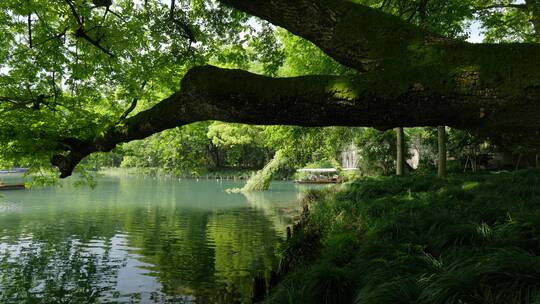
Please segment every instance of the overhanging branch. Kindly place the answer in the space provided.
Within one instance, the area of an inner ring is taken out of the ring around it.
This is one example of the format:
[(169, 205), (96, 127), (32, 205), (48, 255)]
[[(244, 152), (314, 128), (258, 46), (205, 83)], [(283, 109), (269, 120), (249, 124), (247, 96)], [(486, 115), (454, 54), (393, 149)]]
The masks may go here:
[(409, 64), (408, 49), (411, 44), (420, 44), (429, 43), (434, 40), (447, 40), (409, 23), (397, 17), (372, 8), (349, 1), (337, 0), (269, 0), (265, 1), (247, 0), (218, 0), (223, 3), (250, 14), (264, 19), (312, 42), (337, 61), (344, 65), (360, 71), (368, 71), (378, 69), (387, 69), (396, 64)]
[(238, 70), (231, 70), (208, 66), (191, 69), (182, 81), (181, 90), (150, 109), (128, 118), (88, 141), (73, 140), (64, 142), (66, 149), (64, 154), (54, 156), (52, 162), (60, 168), (62, 178), (69, 176), (76, 165), (88, 154), (98, 151), (109, 151), (120, 143), (143, 138), (160, 131), (198, 121), (215, 120), (252, 124), (314, 126), (367, 126), (385, 129), (394, 127), (433, 126), (443, 125), (480, 131), (484, 134), (511, 135), (528, 138), (522, 134), (538, 134), (540, 127), (540, 45), (526, 44), (471, 44), (437, 36), (388, 14), (344, 0), (218, 0), (241, 10), (267, 20), (313, 42), (338, 62), (362, 72), (360, 76), (343, 77), (329, 76), (308, 76), (292, 78), (271, 78)]
[(193, 68), (183, 79), (181, 90), (150, 109), (126, 119), (90, 141), (75, 141), (71, 144), (66, 144), (67, 150), (65, 155), (58, 155), (53, 158), (53, 163), (60, 168), (62, 178), (69, 176), (74, 168), (85, 156), (97, 151), (109, 151), (120, 143), (143, 138), (163, 130), (199, 121), (214, 120), (252, 124), (273, 125), (295, 125), (308, 127), (337, 125), (344, 126), (369, 126), (386, 129), (398, 126), (427, 126), (446, 125), (469, 129), (490, 129), (494, 132), (519, 129), (525, 122), (530, 130), (540, 130), (540, 122), (533, 113), (540, 113), (540, 86), (520, 95), (501, 95), (496, 89), (489, 94), (481, 87), (462, 88), (451, 93), (431, 89), (428, 83), (411, 83), (409, 87), (399, 92), (384, 92), (380, 85), (382, 75), (366, 77), (309, 76), (290, 78), (271, 78), (239, 70), (223, 69), (211, 66)]

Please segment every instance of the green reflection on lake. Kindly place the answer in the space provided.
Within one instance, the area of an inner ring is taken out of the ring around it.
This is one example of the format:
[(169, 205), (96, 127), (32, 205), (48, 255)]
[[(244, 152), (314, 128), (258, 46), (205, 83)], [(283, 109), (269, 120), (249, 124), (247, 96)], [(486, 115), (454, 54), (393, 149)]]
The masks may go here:
[(103, 178), (95, 189), (77, 188), (67, 185), (63, 187), (23, 191), (1, 192), (0, 201), (0, 303), (38, 302), (43, 303), (160, 302), (189, 303), (249, 303), (253, 277), (259, 274), (268, 274), (276, 262), (274, 255), (276, 245), (282, 237), (285, 228), (300, 209), (297, 201), (300, 190), (290, 183), (275, 183), (270, 191), (262, 193), (228, 194), (224, 189), (242, 186), (238, 183), (201, 180), (156, 180), (148, 178)]

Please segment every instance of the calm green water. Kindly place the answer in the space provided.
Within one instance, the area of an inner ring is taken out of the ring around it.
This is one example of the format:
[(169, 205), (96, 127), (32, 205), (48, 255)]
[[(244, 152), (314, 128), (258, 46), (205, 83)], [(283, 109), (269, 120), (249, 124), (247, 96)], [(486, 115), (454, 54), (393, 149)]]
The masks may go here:
[(271, 190), (263, 193), (227, 194), (224, 189), (241, 186), (240, 183), (231, 182), (180, 180), (159, 180), (131, 177), (102, 178), (95, 189), (67, 186), (25, 191), (0, 191), (0, 303), (98, 303), (102, 302), (123, 303), (249, 303), (253, 277), (260, 273), (267, 273), (276, 263), (274, 252), (286, 226), (299, 211), (298, 198), (301, 190), (290, 183), (274, 183)]

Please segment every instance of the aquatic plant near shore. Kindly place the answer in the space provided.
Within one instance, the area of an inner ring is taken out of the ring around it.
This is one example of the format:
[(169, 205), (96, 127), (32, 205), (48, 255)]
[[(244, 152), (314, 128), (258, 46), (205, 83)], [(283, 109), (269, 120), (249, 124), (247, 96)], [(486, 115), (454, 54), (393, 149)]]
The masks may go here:
[(283, 151), (279, 150), (275, 154), (271, 161), (264, 166), (264, 168), (258, 171), (250, 177), (243, 188), (228, 189), (227, 192), (238, 192), (257, 191), (268, 190), (273, 177), (280, 168), (286, 163), (287, 159)]

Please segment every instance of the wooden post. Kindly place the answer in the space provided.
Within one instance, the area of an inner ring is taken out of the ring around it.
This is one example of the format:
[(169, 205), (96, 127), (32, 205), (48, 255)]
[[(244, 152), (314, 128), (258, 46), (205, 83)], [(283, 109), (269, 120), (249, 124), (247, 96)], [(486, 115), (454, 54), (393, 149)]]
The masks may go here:
[(396, 127), (397, 141), (396, 149), (397, 147), (396, 168), (396, 175), (403, 175), (404, 173), (404, 162), (405, 164), (404, 155), (405, 154), (404, 147), (404, 132), (403, 127), (399, 127), (397, 129)]
[(438, 176), (443, 178), (447, 176), (447, 168), (446, 163), (447, 159), (446, 136), (445, 126), (438, 126)]

